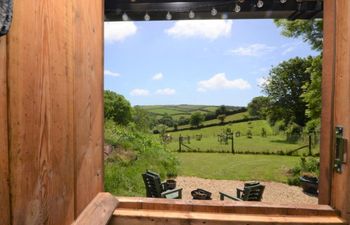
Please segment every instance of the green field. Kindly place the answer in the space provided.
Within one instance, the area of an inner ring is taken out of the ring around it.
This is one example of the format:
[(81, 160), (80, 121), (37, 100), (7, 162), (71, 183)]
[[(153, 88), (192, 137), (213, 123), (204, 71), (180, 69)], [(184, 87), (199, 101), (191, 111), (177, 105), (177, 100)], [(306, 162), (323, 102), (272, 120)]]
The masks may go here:
[[(158, 119), (160, 118), (166, 113), (174, 119), (178, 119), (182, 116), (186, 118), (190, 117), (192, 113), (196, 112), (207, 113), (211, 112), (215, 112), (216, 110), (219, 106), (205, 105), (188, 105), (185, 104), (181, 105), (151, 105), (141, 106), (142, 108), (155, 115)], [(240, 108), (241, 107), (229, 106), (225, 106), (230, 110), (235, 110)]]
[[(224, 122), (234, 121), (239, 120), (250, 117), (248, 112), (242, 112), (240, 113), (239, 113), (227, 116), (226, 117)], [(215, 124), (219, 124), (221, 120), (215, 119), (212, 120), (208, 120), (203, 122), (202, 124), (206, 126), (207, 125)], [(182, 126), (178, 126), (178, 129), (184, 129), (192, 127), (189, 125), (184, 125)]]
[(287, 183), (287, 173), (289, 169), (299, 164), (299, 157), (288, 156), (262, 155), (257, 156), (255, 155), (247, 155), (211, 153), (178, 153), (177, 157), (180, 162), (180, 167), (179, 176), (192, 176), (209, 179), (241, 180), (245, 181), (249, 180), (270, 181), (282, 182)]
[[(234, 137), (234, 148), (236, 152), (275, 153), (282, 151), (285, 153), (307, 145), (307, 137), (304, 142), (302, 140), (296, 143), (290, 143), (286, 141), (286, 137), (283, 135), (273, 135), (273, 130), (266, 120), (258, 120), (257, 121), (245, 122), (222, 126), (217, 126), (195, 130), (188, 130), (168, 133), (172, 136), (172, 141), (167, 146), (168, 149), (172, 151), (177, 151), (179, 148), (179, 136), (190, 137), (190, 143), (185, 143), (190, 149), (182, 146), (182, 151), (219, 152), (231, 152), (231, 143), (229, 140), (227, 144), (218, 142), (218, 135), (223, 133), (228, 127), (234, 132), (240, 131), (241, 137)], [(305, 154), (309, 151), (305, 148), (296, 152), (300, 155)], [(252, 131), (253, 137), (249, 139), (246, 135), (249, 129)], [(267, 137), (261, 137), (262, 128), (266, 129)], [(202, 136), (202, 140), (196, 140), (196, 136), (200, 135)], [(313, 149), (313, 154), (318, 153), (318, 148)]]

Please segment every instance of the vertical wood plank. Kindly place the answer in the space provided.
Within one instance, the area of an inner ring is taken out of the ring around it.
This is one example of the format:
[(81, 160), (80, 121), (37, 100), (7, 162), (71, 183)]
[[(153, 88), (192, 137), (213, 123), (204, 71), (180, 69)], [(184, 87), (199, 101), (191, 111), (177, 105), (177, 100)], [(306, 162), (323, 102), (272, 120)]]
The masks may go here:
[(14, 16), (8, 43), (8, 70), (10, 130), (11, 189), (12, 221), (13, 225), (56, 224), (70, 224), (74, 219), (74, 177), (73, 132), (73, 72), (71, 67), (73, 58), (72, 51), (73, 46), (72, 41), (72, 4), (70, 0), (51, 1), (43, 0), (23, 0), (14, 2)]
[(74, 115), (75, 131), (74, 129), (75, 140), (74, 144), (76, 157), (75, 165), (76, 187), (75, 193), (76, 215), (77, 217), (89, 203), (99, 192), (103, 191), (103, 31), (104, 9), (102, 0), (76, 0), (74, 3), (74, 16), (75, 20), (74, 43), (75, 47), (74, 56)]
[(320, 172), (319, 199), (319, 204), (330, 204), (331, 194), (332, 171), (333, 171), (332, 162), (333, 136), (334, 128), (333, 115), (334, 111), (333, 100), (334, 82), (335, 56), (335, 1), (331, 0), (324, 0), (324, 7), (325, 9), (324, 14), (324, 26), (323, 30), (324, 34), (323, 59), (322, 84), (322, 104), (321, 127), (320, 150)]
[[(350, 119), (349, 115), (350, 111), (350, 103), (349, 99), (350, 93), (350, 13), (349, 15), (350, 7), (350, 2), (347, 0), (338, 0), (336, 2), (336, 52), (335, 83), (334, 106), (334, 115), (335, 125), (344, 126), (344, 137), (349, 143), (350, 138)], [(350, 157), (347, 153), (346, 165), (345, 163), (342, 168), (343, 172), (341, 174), (334, 172), (332, 188), (332, 205), (341, 211), (343, 219), (344, 217), (350, 223), (350, 167)], [(345, 147), (349, 154), (349, 144)]]
[(7, 122), (8, 124), (7, 113), (7, 70), (6, 41), (6, 37), (0, 37), (0, 219), (1, 223), (6, 224), (10, 224), (10, 216), (9, 183), (9, 173), (8, 150), (8, 129)]

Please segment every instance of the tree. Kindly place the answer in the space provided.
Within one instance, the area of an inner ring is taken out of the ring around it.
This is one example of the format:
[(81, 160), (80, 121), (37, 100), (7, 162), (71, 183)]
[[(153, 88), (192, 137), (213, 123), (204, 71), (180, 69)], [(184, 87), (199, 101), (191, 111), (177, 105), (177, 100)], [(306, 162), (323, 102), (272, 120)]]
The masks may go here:
[(135, 106), (133, 110), (133, 120), (136, 126), (136, 128), (142, 131), (148, 131), (151, 127), (151, 122), (152, 122), (150, 114), (144, 109), (140, 106)]
[(108, 90), (104, 92), (104, 116), (106, 119), (110, 119), (117, 123), (118, 124), (123, 125), (127, 125), (132, 119), (132, 109), (130, 104), (123, 96), (116, 93)]
[(204, 120), (204, 116), (203, 114), (199, 112), (196, 112), (192, 114), (190, 120), (190, 125), (198, 128)]
[(323, 47), (323, 20), (321, 19), (307, 20), (296, 20), (292, 21), (284, 19), (279, 19), (281, 20), (275, 20), (275, 24), (279, 27), (282, 28), (282, 35), (286, 36), (287, 37), (294, 37), (292, 38), (302, 37), (304, 41), (304, 42), (308, 42), (312, 47), (312, 49), (319, 51), (321, 51)]
[(173, 118), (169, 115), (170, 114), (164, 113), (162, 117), (162, 119), (161, 117), (158, 121), (159, 124), (161, 124), (165, 125), (169, 127), (173, 127), (174, 126), (174, 122)]
[(301, 96), (304, 91), (303, 86), (308, 82), (310, 82), (310, 73), (308, 69), (311, 65), (313, 57), (303, 58), (296, 57), (283, 62), (271, 69), (268, 77), (268, 81), (263, 86), (263, 91), (266, 93), (270, 100), (270, 109), (268, 113), (269, 119), (273, 123), (279, 120), (284, 120), (285, 124), (292, 122), (296, 123), (299, 125), (304, 126), (307, 120), (305, 114), (306, 108), (306, 104), (301, 97)]
[(222, 115), (222, 114), (226, 115), (228, 111), (226, 106), (224, 105), (222, 105), (217, 108), (215, 114), (216, 112), (216, 116)]
[(248, 110), (248, 112), (251, 116), (260, 118), (261, 119), (266, 119), (269, 107), (270, 102), (268, 97), (263, 96), (259, 96), (254, 98), (253, 98), (251, 102), (249, 103), (247, 108)]
[(225, 114), (221, 114), (217, 116), (217, 119), (220, 120), (221, 124), (223, 124), (225, 120), (226, 116)]
[(314, 57), (310, 68), (308, 68), (308, 71), (311, 75), (311, 81), (306, 83), (303, 87), (304, 91), (304, 92), (301, 97), (302, 97), (307, 106), (306, 112), (306, 116), (311, 120), (307, 122), (307, 126), (309, 130), (309, 131), (313, 131), (319, 127), (320, 123), (321, 111), (322, 107), (321, 94), (321, 88), (322, 60), (322, 56), (320, 56)]
[[(307, 83), (304, 87), (304, 91), (305, 93), (301, 96), (306, 103), (307, 107), (306, 113), (308, 118), (311, 120), (307, 122), (307, 126), (310, 130), (314, 130), (315, 128), (320, 126), (321, 106), (321, 88), (322, 66), (322, 52), (320, 55), (314, 58), (314, 61), (308, 71), (311, 73), (311, 81)], [(313, 20), (297, 20), (293, 21), (283, 20), (275, 20), (275, 23), (277, 26), (282, 28), (282, 35), (295, 38), (298, 37), (302, 37), (304, 41), (309, 43), (314, 50), (322, 51), (323, 47), (323, 20), (319, 19)]]

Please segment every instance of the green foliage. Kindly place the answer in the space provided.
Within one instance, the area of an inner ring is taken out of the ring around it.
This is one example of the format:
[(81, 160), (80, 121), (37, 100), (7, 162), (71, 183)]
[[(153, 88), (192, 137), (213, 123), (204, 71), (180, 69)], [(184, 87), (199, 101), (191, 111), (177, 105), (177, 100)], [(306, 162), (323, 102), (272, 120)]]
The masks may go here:
[(123, 125), (127, 125), (132, 119), (132, 109), (130, 104), (123, 96), (116, 93), (112, 91), (107, 90), (105, 91), (104, 92), (104, 115), (105, 119), (110, 119), (112, 120), (118, 124)]
[(173, 127), (175, 123), (175, 122), (171, 116), (169, 114), (165, 113), (164, 114), (158, 121), (159, 124), (161, 124), (165, 125), (169, 127)]
[(289, 175), (288, 180), (288, 184), (291, 185), (299, 185), (300, 183), (299, 177), (305, 174), (306, 176), (306, 174), (310, 176), (318, 177), (320, 172), (319, 163), (319, 162), (318, 158), (310, 157), (306, 157), (308, 158), (301, 157), (300, 160), (299, 165), (294, 166), (293, 168), (289, 170), (290, 177)]
[(259, 97), (254, 97), (247, 107), (248, 111), (251, 116), (260, 118), (261, 119), (266, 119), (270, 102), (268, 97), (262, 96), (257, 96)]
[(220, 105), (222, 106), (218, 107), (216, 111), (215, 110), (216, 116), (222, 115), (226, 115), (228, 111), (226, 106), (224, 105)]
[(319, 19), (309, 20), (296, 20), (292, 21), (284, 19), (279, 19), (281, 20), (275, 20), (275, 24), (279, 27), (282, 28), (282, 35), (286, 36), (287, 37), (294, 37), (292, 38), (302, 37), (304, 41), (304, 42), (308, 42), (312, 47), (314, 50), (321, 51), (323, 47), (323, 20)]
[(196, 112), (192, 114), (190, 120), (190, 125), (195, 127), (199, 127), (204, 120), (204, 116), (203, 114), (199, 112)]
[(306, 124), (309, 132), (312, 132), (319, 129), (320, 125), (320, 121), (322, 105), (321, 97), (322, 67), (322, 56), (318, 56), (313, 59), (311, 65), (308, 69), (308, 71), (311, 75), (311, 80), (303, 85), (304, 92), (301, 96), (306, 103), (307, 107), (306, 112), (307, 117), (312, 119)]
[(112, 144), (118, 148), (131, 152), (130, 155), (137, 155), (131, 159), (133, 160), (123, 160), (119, 156), (105, 162), (105, 190), (115, 195), (130, 196), (145, 196), (145, 189), (141, 174), (145, 172), (147, 169), (155, 171), (159, 173), (163, 179), (167, 176), (173, 176), (177, 174), (178, 166), (178, 162), (173, 154), (165, 150), (163, 146), (159, 144), (158, 140), (151, 136), (146, 134), (129, 128), (116, 125), (113, 121), (107, 121), (105, 124), (105, 132), (106, 142)]
[(305, 114), (306, 104), (301, 97), (304, 91), (303, 86), (310, 81), (310, 73), (308, 69), (313, 61), (312, 57), (304, 58), (296, 57), (283, 62), (270, 70), (268, 81), (263, 87), (263, 91), (266, 93), (270, 100), (270, 106), (268, 114), (269, 120), (273, 123), (279, 120), (283, 119), (286, 125), (287, 123), (294, 122), (302, 126), (304, 126), (307, 121)]
[(146, 132), (147, 131), (151, 128), (152, 122), (153, 121), (150, 115), (146, 110), (139, 106), (135, 106), (133, 110), (132, 117), (136, 127), (138, 130)]
[(217, 116), (217, 119), (220, 120), (220, 123), (224, 123), (226, 116), (225, 114), (221, 114)]

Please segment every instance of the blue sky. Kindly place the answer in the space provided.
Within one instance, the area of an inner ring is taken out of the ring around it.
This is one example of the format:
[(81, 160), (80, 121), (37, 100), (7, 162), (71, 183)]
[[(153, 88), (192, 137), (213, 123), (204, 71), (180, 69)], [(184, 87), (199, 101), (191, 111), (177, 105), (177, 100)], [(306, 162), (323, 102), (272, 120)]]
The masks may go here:
[(298, 56), (303, 57), (310, 55), (317, 55), (318, 53), (311, 50), (310, 46), (301, 40), (283, 37), (278, 29), (271, 20), (196, 20), (188, 21), (134, 22), (121, 22), (105, 23), (105, 62), (104, 85), (105, 90), (111, 90), (123, 95), (134, 105), (173, 104), (193, 104), (246, 106), (253, 97), (262, 95), (259, 85), (264, 82), (270, 68), (287, 59)]

